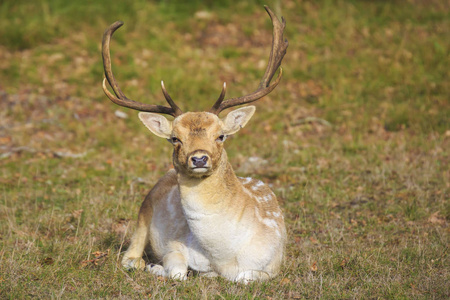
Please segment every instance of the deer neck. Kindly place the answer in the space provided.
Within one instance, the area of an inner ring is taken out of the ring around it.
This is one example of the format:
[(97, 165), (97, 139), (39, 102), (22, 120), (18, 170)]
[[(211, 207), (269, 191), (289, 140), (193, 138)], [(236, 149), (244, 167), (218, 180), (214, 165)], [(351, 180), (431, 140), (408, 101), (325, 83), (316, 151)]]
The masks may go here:
[(216, 170), (210, 176), (199, 178), (188, 176), (184, 174), (178, 173), (178, 181), (182, 205), (185, 210), (196, 211), (206, 214), (213, 214), (222, 210), (228, 206), (239, 187), (240, 183), (228, 161), (226, 153), (224, 149), (219, 164)]

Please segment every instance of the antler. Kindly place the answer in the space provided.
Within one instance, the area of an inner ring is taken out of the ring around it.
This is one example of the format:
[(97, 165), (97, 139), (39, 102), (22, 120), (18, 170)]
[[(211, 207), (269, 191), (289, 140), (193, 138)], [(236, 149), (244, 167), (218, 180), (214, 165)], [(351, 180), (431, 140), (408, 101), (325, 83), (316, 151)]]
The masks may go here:
[[(176, 117), (183, 113), (180, 108), (176, 105), (167, 92), (164, 86), (163, 82), (161, 82), (163, 93), (170, 107), (158, 105), (153, 105), (137, 102), (126, 97), (119, 87), (113, 74), (111, 69), (110, 44), (111, 37), (115, 31), (123, 25), (123, 22), (117, 21), (109, 26), (104, 33), (102, 43), (102, 48), (103, 64), (105, 73), (105, 77), (102, 84), (103, 90), (109, 99), (116, 104), (125, 107), (140, 111), (167, 114)], [(106, 79), (114, 92), (115, 96), (107, 89), (106, 84)]]
[(210, 112), (218, 115), (223, 110), (231, 107), (249, 103), (258, 100), (271, 92), (279, 84), (282, 74), (282, 70), (281, 68), (278, 76), (275, 81), (271, 84), (270, 83), (276, 71), (280, 67), (283, 57), (285, 56), (288, 45), (288, 41), (283, 39), (283, 34), (286, 24), (285, 19), (282, 17), (280, 22), (274, 13), (266, 6), (264, 6), (272, 21), (273, 25), (273, 36), (271, 53), (270, 55), (268, 64), (264, 75), (257, 89), (251, 94), (241, 97), (228, 99), (223, 102), (225, 91), (225, 85), (219, 98), (210, 110)]

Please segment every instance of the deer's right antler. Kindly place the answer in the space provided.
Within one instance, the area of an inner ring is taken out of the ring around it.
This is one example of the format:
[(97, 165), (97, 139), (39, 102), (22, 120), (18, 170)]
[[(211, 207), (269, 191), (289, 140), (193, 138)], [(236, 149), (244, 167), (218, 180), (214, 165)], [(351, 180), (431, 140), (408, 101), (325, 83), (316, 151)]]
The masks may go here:
[[(175, 117), (180, 115), (184, 112), (177, 106), (169, 95), (164, 86), (163, 82), (161, 82), (162, 90), (167, 102), (169, 103), (170, 107), (158, 105), (154, 105), (137, 102), (126, 97), (119, 87), (113, 74), (111, 69), (110, 46), (111, 37), (115, 31), (123, 25), (123, 22), (117, 21), (109, 26), (104, 33), (102, 43), (102, 48), (103, 64), (105, 73), (105, 77), (102, 84), (104, 92), (111, 101), (118, 105), (140, 111), (167, 114)], [(115, 95), (114, 95), (106, 88), (106, 80), (107, 80)]]
[(224, 101), (225, 89), (225, 85), (219, 98), (210, 110), (210, 112), (218, 115), (223, 110), (231, 107), (249, 103), (258, 100), (271, 92), (279, 83), (282, 75), (282, 70), (280, 67), (280, 72), (275, 81), (271, 85), (270, 83), (276, 71), (280, 66), (283, 58), (285, 56), (288, 45), (288, 41), (283, 39), (283, 34), (286, 24), (285, 19), (282, 17), (280, 22), (274, 13), (266, 6), (264, 6), (272, 21), (273, 27), (273, 39), (271, 52), (266, 70), (257, 89), (251, 94), (241, 97), (228, 99)]

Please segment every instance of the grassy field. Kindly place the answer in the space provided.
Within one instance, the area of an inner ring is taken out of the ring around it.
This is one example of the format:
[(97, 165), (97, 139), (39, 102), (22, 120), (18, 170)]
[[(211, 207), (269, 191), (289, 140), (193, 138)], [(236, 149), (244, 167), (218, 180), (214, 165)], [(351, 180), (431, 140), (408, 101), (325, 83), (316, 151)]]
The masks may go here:
[[(119, 298), (246, 299), (450, 299), (449, 228), (450, 214), (450, 81), (450, 7), (447, 1), (245, 1), (192, 1), (130, 1), (111, 4), (106, 1), (23, 1), (8, 0), (0, 2), (0, 298)], [(227, 82), (229, 98), (251, 92), (260, 81), (270, 49), (271, 25), (262, 5), (267, 4), (287, 20), (286, 36), (290, 43), (283, 65), (284, 77), (275, 92), (257, 102), (257, 112), (246, 128), (226, 142), (230, 161), (239, 175), (257, 177), (272, 186), (284, 211), (289, 235), (283, 271), (271, 281), (246, 285), (193, 276), (184, 282), (156, 278), (144, 272), (125, 272), (120, 266), (121, 253), (127, 248), (141, 202), (152, 185), (171, 167), (171, 145), (150, 134), (139, 121), (135, 112), (113, 105), (102, 92), (101, 37), (106, 26), (119, 19), (126, 23), (115, 35), (111, 44), (114, 72), (125, 93), (132, 99), (155, 104), (165, 103), (159, 85), (161, 79), (182, 110), (208, 110), (218, 96), (223, 81)]]

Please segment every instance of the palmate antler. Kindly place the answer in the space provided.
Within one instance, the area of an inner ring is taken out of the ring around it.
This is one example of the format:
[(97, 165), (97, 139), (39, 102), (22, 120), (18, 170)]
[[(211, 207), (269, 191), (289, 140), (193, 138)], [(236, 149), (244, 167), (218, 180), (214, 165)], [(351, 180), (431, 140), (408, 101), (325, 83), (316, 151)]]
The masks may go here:
[(264, 6), (272, 21), (273, 27), (273, 34), (272, 47), (267, 67), (264, 75), (257, 89), (251, 94), (241, 97), (224, 100), (226, 88), (225, 82), (224, 84), (222, 92), (219, 98), (210, 110), (210, 112), (218, 115), (223, 110), (235, 106), (246, 104), (258, 100), (271, 92), (279, 84), (282, 74), (282, 69), (280, 68), (279, 74), (274, 83), (270, 84), (271, 81), (276, 71), (280, 67), (283, 57), (285, 56), (288, 45), (288, 41), (283, 39), (283, 34), (286, 24), (285, 20), (282, 16), (282, 21), (281, 23), (273, 12), (266, 6)]
[[(280, 67), (280, 71), (275, 81), (271, 85), (270, 83), (277, 70), (280, 66), (283, 58), (285, 56), (288, 45), (288, 41), (283, 39), (283, 34), (286, 24), (283, 16), (280, 22), (274, 13), (266, 6), (264, 6), (272, 21), (273, 27), (273, 34), (272, 47), (267, 67), (264, 75), (257, 89), (251, 94), (241, 97), (228, 99), (224, 101), (226, 90), (226, 84), (224, 83), (221, 94), (218, 99), (209, 111), (217, 115), (223, 110), (231, 107), (246, 104), (258, 100), (271, 92), (279, 84), (282, 74), (282, 70)], [(110, 100), (118, 105), (140, 111), (151, 112), (166, 114), (176, 117), (183, 113), (179, 107), (174, 102), (166, 90), (162, 81), (162, 90), (166, 100), (169, 103), (170, 107), (140, 103), (126, 97), (119, 87), (113, 75), (111, 68), (111, 63), (109, 46), (111, 37), (115, 31), (123, 25), (123, 22), (117, 21), (108, 27), (103, 36), (102, 49), (103, 63), (106, 77), (103, 81), (103, 90)], [(106, 88), (106, 79), (114, 92), (115, 96)]]

